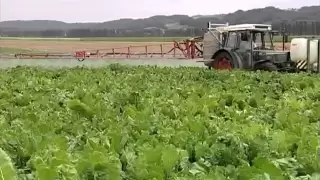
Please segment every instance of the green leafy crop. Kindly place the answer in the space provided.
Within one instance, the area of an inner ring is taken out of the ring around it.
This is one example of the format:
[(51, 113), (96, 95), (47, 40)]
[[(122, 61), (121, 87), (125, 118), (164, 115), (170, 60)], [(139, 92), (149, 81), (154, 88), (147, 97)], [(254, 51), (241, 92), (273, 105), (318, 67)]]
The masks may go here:
[(307, 74), (286, 74), (259, 72), (221, 71), (217, 72), (198, 68), (187, 68), (131, 67), (115, 65), (100, 69), (78, 68), (54, 70), (22, 67), (0, 71), (0, 180), (168, 180), (225, 180), (229, 179), (242, 180), (320, 180), (320, 165), (319, 139), (320, 129), (320, 85), (319, 76)]

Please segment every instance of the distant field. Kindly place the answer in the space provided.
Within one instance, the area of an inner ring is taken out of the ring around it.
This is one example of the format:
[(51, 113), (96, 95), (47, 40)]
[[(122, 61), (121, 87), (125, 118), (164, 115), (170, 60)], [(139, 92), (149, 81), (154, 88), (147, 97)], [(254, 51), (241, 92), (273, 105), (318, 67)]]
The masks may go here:
[[(176, 40), (178, 41), (186, 39), (191, 37), (107, 37), (85, 38), (51, 38), (29, 37), (0, 37), (0, 54), (30, 53), (51, 52), (73, 53), (73, 52), (81, 50), (93, 50), (103, 49), (109, 51), (113, 48), (118, 49), (115, 51), (124, 53), (128, 51), (127, 47), (131, 45), (131, 53), (134, 52), (138, 53), (145, 52), (145, 46), (148, 46), (148, 52), (152, 52), (157, 53), (161, 52), (160, 45), (162, 43), (162, 49), (164, 53), (169, 52), (173, 47), (172, 41)], [(274, 38), (275, 46), (281, 50), (282, 44), (282, 36), (275, 36)], [(286, 49), (290, 49), (290, 44), (291, 43), (286, 43)], [(289, 37), (289, 42), (294, 38), (293, 36)]]
[(41, 51), (30, 49), (19, 48), (11, 47), (0, 47), (0, 54), (14, 54), (18, 52), (19, 53), (39, 53), (43, 51)]
[[(176, 41), (187, 39), (191, 37), (99, 37), (79, 38), (51, 38), (31, 37), (1, 37), (1, 39), (6, 40), (29, 40), (38, 41), (36, 40), (43, 41), (85, 41), (89, 42), (92, 41), (98, 41), (117, 42), (171, 42), (175, 40), (178, 40)], [(275, 36), (273, 40), (275, 41), (273, 42), (282, 42), (282, 36)], [(299, 36), (289, 36), (289, 40), (290, 42), (292, 38)], [(305, 37), (309, 37), (307, 36), (302, 36)]]
[[(165, 53), (169, 52), (174, 53), (174, 51), (170, 51), (174, 48), (172, 41), (177, 40), (186, 39), (186, 37), (133, 37), (111, 38), (6, 38), (0, 38), (0, 54), (7, 54), (39, 52), (46, 52), (69, 53), (73, 53), (76, 51), (84, 50), (89, 51), (103, 50), (105, 52), (111, 53), (112, 49), (116, 49), (116, 52), (121, 53), (128, 53), (128, 48), (130, 45), (130, 53), (146, 53), (146, 46), (148, 46), (148, 53)], [(278, 48), (282, 47), (281, 43), (274, 43)], [(176, 53), (182, 55), (181, 51), (177, 50)]]
[[(302, 37), (310, 37), (308, 38), (312, 37), (316, 38), (320, 38), (320, 36), (316, 36), (306, 35), (304, 36), (290, 36), (288, 37), (289, 43), (293, 38)], [(282, 42), (282, 36), (276, 36), (273, 38), (274, 42)]]
[(31, 37), (1, 37), (1, 39), (6, 40), (28, 40), (51, 41), (101, 41), (120, 42), (171, 42), (175, 40), (181, 40), (189, 38), (190, 37), (102, 37), (82, 38), (51, 38)]

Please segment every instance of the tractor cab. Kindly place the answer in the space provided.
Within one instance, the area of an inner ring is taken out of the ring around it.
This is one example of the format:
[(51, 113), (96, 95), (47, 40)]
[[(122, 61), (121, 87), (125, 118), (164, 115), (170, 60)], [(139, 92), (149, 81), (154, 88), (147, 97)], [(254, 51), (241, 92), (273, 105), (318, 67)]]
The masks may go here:
[(236, 49), (251, 50), (273, 50), (272, 34), (273, 33), (269, 32), (254, 30), (246, 30), (240, 31), (230, 31), (222, 33), (223, 38), (222, 39), (221, 46), (222, 44), (221, 48), (231, 48)]
[(263, 24), (242, 24), (238, 25), (218, 24), (214, 24), (208, 23), (208, 32), (204, 35), (203, 56), (205, 61), (205, 65), (210, 68), (219, 69), (232, 69), (236, 68), (245, 69), (257, 69), (273, 71), (285, 67), (289, 59), (289, 53), (284, 51), (276, 51), (273, 44), (273, 33), (271, 25)]
[(272, 37), (270, 33), (261, 31), (245, 31), (241, 32), (233, 32), (232, 35), (235, 36), (236, 36), (235, 39), (239, 36), (239, 43), (235, 42), (235, 47), (236, 49), (257, 50), (273, 50), (274, 48), (273, 49)]

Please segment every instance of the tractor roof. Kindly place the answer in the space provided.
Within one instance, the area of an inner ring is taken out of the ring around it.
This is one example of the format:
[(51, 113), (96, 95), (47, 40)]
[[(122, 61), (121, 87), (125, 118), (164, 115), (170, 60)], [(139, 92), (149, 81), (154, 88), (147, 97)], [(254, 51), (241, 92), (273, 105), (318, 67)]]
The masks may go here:
[[(217, 30), (221, 32), (243, 31), (247, 30), (254, 31), (270, 31), (272, 30), (272, 26), (267, 24), (242, 24), (234, 25), (222, 24), (213, 24), (209, 23), (209, 29), (212, 30)], [(213, 28), (212, 26), (218, 26)]]

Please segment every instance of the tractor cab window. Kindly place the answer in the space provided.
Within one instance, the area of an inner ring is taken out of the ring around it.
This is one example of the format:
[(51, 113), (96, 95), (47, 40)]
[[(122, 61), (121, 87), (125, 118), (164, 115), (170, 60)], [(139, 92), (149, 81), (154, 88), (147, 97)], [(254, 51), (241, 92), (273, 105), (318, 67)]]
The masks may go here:
[(249, 41), (250, 36), (251, 35), (246, 32), (242, 32), (241, 34), (240, 32), (240, 37), (241, 41)]
[(228, 34), (226, 33), (222, 33), (222, 45), (224, 48), (227, 44), (228, 40)]
[(272, 49), (272, 40), (271, 33), (267, 32), (253, 32), (253, 39), (252, 39), (254, 47), (253, 45), (253, 47), (256, 49)]
[(250, 40), (251, 38), (250, 32), (244, 31), (245, 32), (240, 32), (239, 34), (240, 38), (239, 39), (239, 48), (241, 49), (250, 50), (251, 48)]
[(233, 48), (235, 48), (237, 43), (237, 33), (233, 32), (231, 32), (230, 31), (229, 36), (227, 43), (227, 46)]

